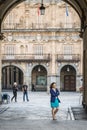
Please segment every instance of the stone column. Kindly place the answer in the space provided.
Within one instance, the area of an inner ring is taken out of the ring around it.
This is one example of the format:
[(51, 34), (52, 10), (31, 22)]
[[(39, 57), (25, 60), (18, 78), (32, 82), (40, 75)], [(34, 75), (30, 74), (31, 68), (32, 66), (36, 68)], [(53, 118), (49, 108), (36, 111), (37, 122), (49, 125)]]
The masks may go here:
[(85, 25), (85, 28), (83, 36), (83, 85), (84, 89), (83, 96), (83, 105), (85, 105), (85, 103), (87, 108), (87, 28)]
[(10, 84), (9, 81), (9, 67), (7, 67), (7, 88), (8, 88)]
[(30, 67), (28, 63), (26, 63), (26, 70), (24, 76), (24, 83), (25, 81), (28, 86), (29, 92), (31, 89), (31, 65)]
[(32, 78), (31, 80), (32, 74), (31, 72), (32, 68), (32, 64), (30, 64), (32, 63), (28, 64), (28, 76), (29, 74), (28, 81), (29, 87), (29, 91), (31, 91), (32, 87), (32, 83), (31, 85), (32, 81)]
[(55, 5), (55, 1), (53, 0), (51, 2), (51, 17), (52, 27), (56, 26), (55, 25), (56, 13)]
[(49, 80), (48, 79), (49, 82), (49, 86), (52, 82), (56, 82), (56, 83), (58, 87), (58, 78), (56, 70), (56, 53), (55, 55), (56, 50), (55, 39), (55, 32), (53, 32), (52, 35), (52, 61), (50, 65), (50, 74), (48, 78)]
[(53, 39), (52, 44), (52, 57), (51, 70), (52, 75), (55, 75), (55, 71), (56, 67), (55, 62), (55, 50), (56, 52), (55, 43), (55, 32), (52, 33), (52, 39), (53, 37), (52, 41)]
[(19, 85), (19, 71), (17, 67), (16, 70), (16, 81)]
[(3, 71), (3, 86), (5, 87), (6, 76), (5, 78), (6, 75), (5, 74), (5, 68)]
[(1, 40), (3, 40), (3, 38), (4, 38), (2, 33), (1, 32), (1, 26), (2, 20), (0, 18), (0, 104), (2, 101), (1, 93), (2, 91), (1, 81), (2, 73), (2, 61), (1, 48)]
[(2, 70), (1, 72), (2, 68), (2, 62), (1, 49), (1, 40), (0, 43), (0, 104), (2, 100), (1, 95), (2, 89), (1, 82), (2, 72), (1, 74)]

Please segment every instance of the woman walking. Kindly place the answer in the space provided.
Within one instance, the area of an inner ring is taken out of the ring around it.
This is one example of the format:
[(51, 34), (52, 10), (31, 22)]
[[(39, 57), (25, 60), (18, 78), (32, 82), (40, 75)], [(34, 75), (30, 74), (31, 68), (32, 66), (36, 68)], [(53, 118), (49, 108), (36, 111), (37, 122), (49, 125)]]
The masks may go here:
[(14, 82), (13, 89), (13, 97), (11, 98), (11, 102), (15, 97), (15, 102), (17, 102), (17, 93), (18, 89), (17, 84), (18, 83)]
[(53, 120), (56, 120), (56, 116), (55, 118), (57, 111), (58, 113), (59, 103), (60, 102), (58, 97), (59, 93), (59, 91), (56, 87), (56, 83), (54, 81), (52, 84), (51, 82), (50, 89), (51, 99), (50, 100), (52, 111), (52, 116)]

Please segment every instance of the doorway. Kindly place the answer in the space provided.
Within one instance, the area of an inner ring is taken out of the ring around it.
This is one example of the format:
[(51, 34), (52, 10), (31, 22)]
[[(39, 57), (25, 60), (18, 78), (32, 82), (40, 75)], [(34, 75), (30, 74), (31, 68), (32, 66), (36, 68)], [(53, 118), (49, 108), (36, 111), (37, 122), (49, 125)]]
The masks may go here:
[(69, 65), (64, 66), (61, 70), (60, 79), (60, 81), (61, 87), (59, 88), (63, 91), (76, 91), (76, 72), (73, 66)]

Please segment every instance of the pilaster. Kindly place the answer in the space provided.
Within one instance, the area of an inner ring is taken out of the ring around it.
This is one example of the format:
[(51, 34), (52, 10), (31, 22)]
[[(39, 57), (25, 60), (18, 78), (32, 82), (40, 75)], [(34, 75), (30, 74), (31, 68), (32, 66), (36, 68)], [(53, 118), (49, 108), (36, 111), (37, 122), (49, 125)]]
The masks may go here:
[(1, 49), (1, 39), (0, 42), (0, 104), (2, 100), (1, 92), (2, 92), (1, 79), (2, 75), (1, 77), (2, 74), (1, 71), (2, 73), (1, 69), (2, 71), (2, 62)]
[(87, 27), (86, 22), (84, 26), (83, 40), (83, 85), (84, 89), (83, 100), (83, 104), (87, 104)]
[[(56, 52), (55, 44), (55, 40), (53, 40), (52, 43), (52, 61), (51, 70), (51, 74), (54, 75), (56, 74), (56, 70), (55, 57), (55, 50)], [(52, 36), (55, 37), (55, 32), (54, 33), (53, 31)]]

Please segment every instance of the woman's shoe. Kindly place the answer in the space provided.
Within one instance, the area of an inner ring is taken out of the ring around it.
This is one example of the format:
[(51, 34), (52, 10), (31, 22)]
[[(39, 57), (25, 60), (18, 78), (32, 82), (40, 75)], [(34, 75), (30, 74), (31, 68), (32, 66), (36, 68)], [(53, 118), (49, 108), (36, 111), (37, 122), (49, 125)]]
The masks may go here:
[(53, 118), (53, 120), (58, 120), (55, 118)]

